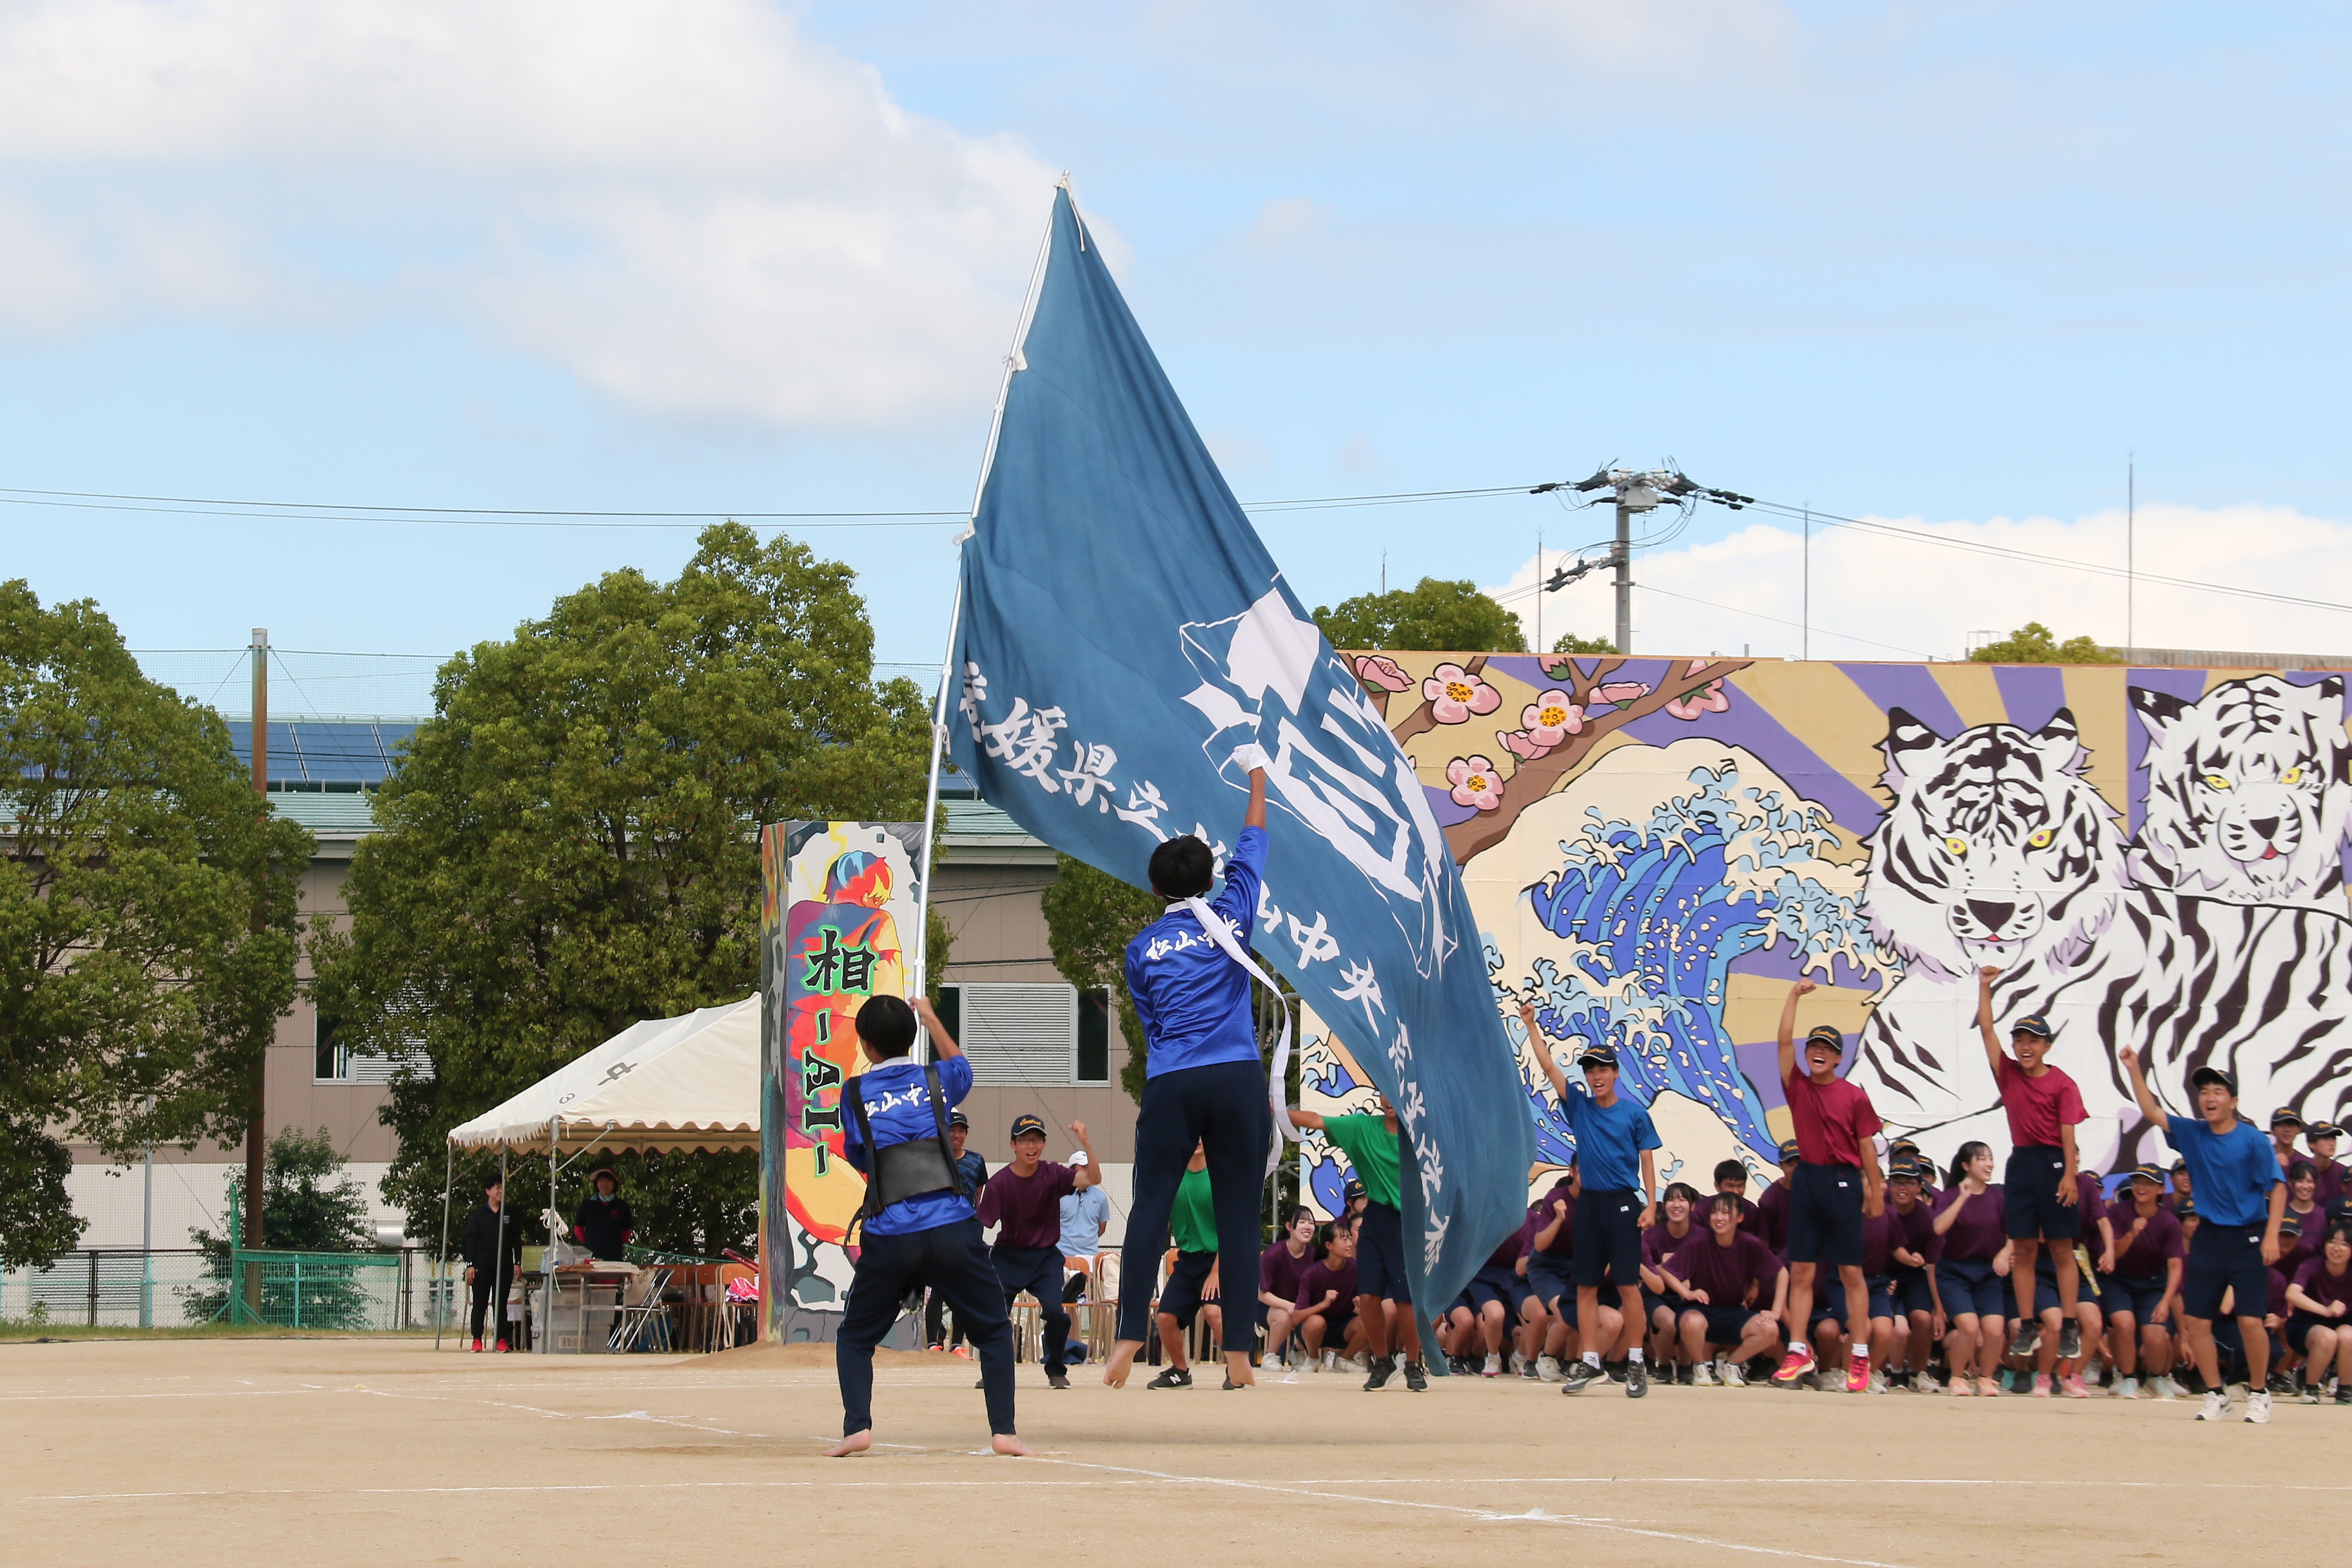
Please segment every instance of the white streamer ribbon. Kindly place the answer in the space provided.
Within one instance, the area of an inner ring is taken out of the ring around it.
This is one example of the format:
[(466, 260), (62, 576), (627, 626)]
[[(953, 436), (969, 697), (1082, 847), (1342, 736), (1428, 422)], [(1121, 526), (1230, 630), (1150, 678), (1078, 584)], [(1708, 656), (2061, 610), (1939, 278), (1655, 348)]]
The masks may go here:
[(1233, 931), (1202, 897), (1195, 896), (1180, 901), (1197, 919), (1206, 934), (1224, 954), (1276, 995), (1281, 1019), (1278, 1038), (1269, 1074), (1268, 1096), (1277, 1133), (1271, 1142), (1265, 1173), (1271, 1175), (1279, 1164), (1284, 1141), (1300, 1142), (1302, 1136), (1288, 1118), (1285, 1089), (1292, 1046), (1289, 1013), (1279, 986), (1237, 942)]

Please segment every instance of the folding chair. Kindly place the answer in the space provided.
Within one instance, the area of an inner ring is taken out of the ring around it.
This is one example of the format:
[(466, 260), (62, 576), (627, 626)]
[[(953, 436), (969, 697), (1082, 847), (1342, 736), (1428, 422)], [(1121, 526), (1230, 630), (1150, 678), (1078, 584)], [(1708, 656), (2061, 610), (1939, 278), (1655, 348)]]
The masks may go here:
[(674, 1348), (664, 1293), (671, 1272), (667, 1267), (656, 1266), (641, 1268), (635, 1283), (625, 1291), (607, 1344), (610, 1352), (624, 1352), (640, 1349), (667, 1351)]

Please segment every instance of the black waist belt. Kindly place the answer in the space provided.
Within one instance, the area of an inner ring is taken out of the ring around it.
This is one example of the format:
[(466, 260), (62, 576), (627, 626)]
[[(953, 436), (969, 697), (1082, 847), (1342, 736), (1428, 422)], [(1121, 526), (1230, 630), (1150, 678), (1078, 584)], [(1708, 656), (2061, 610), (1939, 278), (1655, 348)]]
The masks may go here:
[(952, 1192), (966, 1198), (971, 1195), (953, 1157), (942, 1086), (934, 1065), (927, 1063), (921, 1068), (933, 1115), (935, 1137), (913, 1139), (879, 1149), (875, 1146), (867, 1110), (862, 1091), (862, 1077), (850, 1079), (843, 1089), (862, 1142), (870, 1152), (870, 1169), (861, 1217), (870, 1219), (894, 1203), (938, 1192)]

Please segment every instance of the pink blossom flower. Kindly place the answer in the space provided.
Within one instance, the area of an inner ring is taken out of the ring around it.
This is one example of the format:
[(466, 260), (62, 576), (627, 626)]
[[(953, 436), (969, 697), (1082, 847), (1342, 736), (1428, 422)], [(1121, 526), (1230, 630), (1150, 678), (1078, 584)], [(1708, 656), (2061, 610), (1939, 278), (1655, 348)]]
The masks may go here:
[(1446, 663), (1438, 666), (1433, 675), (1422, 683), (1423, 694), (1431, 704), (1433, 717), (1439, 724), (1459, 724), (1473, 716), (1493, 712), (1501, 704), (1500, 693), (1479, 676), (1466, 672), (1457, 664)]
[[(1685, 692), (1664, 705), (1664, 711), (1679, 720), (1695, 721), (1704, 713), (1727, 711), (1730, 705), (1720, 677), (1700, 688)], [(1696, 674), (1706, 668), (1704, 661), (1692, 660), (1686, 670), (1686, 675)]]
[(1459, 805), (1474, 807), (1482, 812), (1494, 810), (1499, 805), (1503, 793), (1503, 784), (1490, 759), (1481, 754), (1468, 757), (1455, 757), (1447, 764), (1446, 776), (1451, 785), (1451, 798)]
[(1354, 668), (1359, 679), (1365, 684), (1391, 692), (1404, 691), (1411, 683), (1408, 676), (1393, 659), (1381, 655), (1367, 655), (1356, 658)]
[(1496, 737), (1498, 743), (1507, 751), (1524, 760), (1531, 761), (1548, 754), (1553, 749), (1552, 745), (1538, 743), (1525, 731), (1498, 731)]
[(1583, 725), (1583, 709), (1570, 700), (1566, 692), (1555, 689), (1541, 692), (1537, 700), (1522, 709), (1521, 726), (1530, 742), (1549, 749), (1560, 744), (1568, 735), (1578, 732)]
[(1605, 683), (1593, 691), (1593, 705), (1623, 706), (1647, 694), (1652, 689), (1648, 683), (1627, 681)]

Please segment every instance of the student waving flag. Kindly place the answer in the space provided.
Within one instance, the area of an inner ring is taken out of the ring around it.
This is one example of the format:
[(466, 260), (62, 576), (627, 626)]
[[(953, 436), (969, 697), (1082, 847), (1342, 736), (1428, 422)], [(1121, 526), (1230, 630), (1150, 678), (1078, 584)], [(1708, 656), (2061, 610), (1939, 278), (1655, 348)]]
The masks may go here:
[[(1066, 189), (1056, 195), (1047, 253), (1010, 367), (971, 531), (962, 548), (959, 626), (951, 644), (946, 729), (954, 761), (988, 798), (1043, 840), (1140, 887), (1152, 887), (1152, 852), (1189, 835), (1206, 842), (1221, 877), (1235, 855), (1254, 769), (1265, 771), (1265, 836), (1246, 846), (1256, 896), (1231, 927), (1192, 931), (1205, 908), (1221, 925), (1230, 917), (1189, 884), (1161, 889), (1191, 915), (1170, 942), (1210, 940), (1225, 962), (1254, 948), (1334, 1027), (1397, 1110), (1404, 1247), (1414, 1301), (1430, 1310), (1450, 1300), (1520, 1215), (1533, 1143), (1524, 1089), (1496, 1007), (1467, 900), (1422, 784), (1347, 666), (1320, 637), (1231, 494), (1131, 316)], [(1260, 1087), (1257, 1124), (1270, 1141), (1281, 1089)]]

